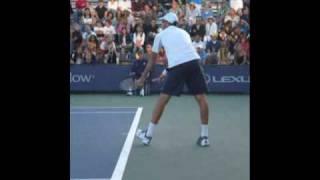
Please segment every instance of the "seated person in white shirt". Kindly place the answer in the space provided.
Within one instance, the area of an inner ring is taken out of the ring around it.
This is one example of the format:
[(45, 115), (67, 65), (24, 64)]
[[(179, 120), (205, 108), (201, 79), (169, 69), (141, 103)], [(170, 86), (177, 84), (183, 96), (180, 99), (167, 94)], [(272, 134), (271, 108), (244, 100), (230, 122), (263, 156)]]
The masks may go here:
[(104, 26), (102, 22), (101, 21), (97, 21), (96, 26), (94, 26), (94, 31), (98, 38), (100, 38), (104, 36), (105, 32), (106, 31)]
[(123, 11), (126, 10), (131, 10), (131, 0), (119, 0), (118, 3), (118, 7), (121, 8), (119, 9)]
[(142, 50), (143, 52), (143, 49), (145, 41), (145, 33), (143, 31), (142, 26), (138, 26), (137, 29), (137, 33), (136, 31), (133, 35), (134, 51), (135, 53), (138, 50)]
[(117, 10), (119, 5), (118, 6), (118, 1), (116, 0), (109, 0), (108, 3), (107, 8), (110, 12), (110, 10), (115, 11)]
[(113, 37), (116, 33), (114, 26), (112, 24), (111, 20), (107, 20), (106, 23), (105, 29), (104, 30), (104, 34), (107, 36), (111, 35)]

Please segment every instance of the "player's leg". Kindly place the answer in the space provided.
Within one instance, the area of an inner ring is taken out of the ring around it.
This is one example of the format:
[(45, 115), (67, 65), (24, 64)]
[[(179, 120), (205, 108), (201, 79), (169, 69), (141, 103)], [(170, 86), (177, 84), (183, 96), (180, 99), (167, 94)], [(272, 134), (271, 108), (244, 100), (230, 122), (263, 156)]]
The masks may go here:
[(207, 146), (209, 145), (208, 134), (208, 129), (209, 109), (207, 99), (205, 94), (207, 93), (207, 85), (204, 76), (204, 72), (202, 68), (198, 62), (194, 61), (188, 65), (187, 70), (190, 73), (187, 73), (187, 78), (186, 83), (189, 90), (195, 97), (196, 100), (199, 106), (200, 114), (200, 120), (201, 122), (200, 127), (201, 131), (200, 136), (197, 142), (198, 146)]
[(141, 140), (143, 144), (148, 145), (149, 145), (152, 139), (153, 133), (156, 126), (159, 122), (165, 107), (169, 101), (171, 96), (167, 94), (163, 93), (161, 93), (154, 108), (152, 115), (152, 119), (147, 128), (148, 129), (141, 130), (143, 129), (138, 129), (136, 134)]
[(179, 96), (181, 93), (183, 89), (184, 81), (184, 77), (182, 73), (181, 72), (181, 68), (178, 67), (173, 69), (168, 72), (168, 76), (165, 82), (159, 97), (153, 111), (152, 116), (151, 122), (149, 123), (148, 128), (144, 130), (140, 129), (138, 129), (136, 135), (142, 140), (143, 144), (147, 145), (150, 144), (154, 130), (156, 126), (159, 122), (163, 112), (172, 95), (174, 95)]
[(200, 112), (200, 116), (201, 124), (206, 125), (208, 125), (209, 110), (208, 105), (207, 98), (205, 94), (198, 94), (193, 96), (195, 97), (195, 98), (199, 106)]
[(165, 107), (169, 101), (171, 97), (170, 95), (163, 93), (161, 93), (154, 108), (152, 115), (152, 120), (150, 121), (154, 124), (158, 124), (158, 122), (159, 122), (163, 112), (165, 108)]

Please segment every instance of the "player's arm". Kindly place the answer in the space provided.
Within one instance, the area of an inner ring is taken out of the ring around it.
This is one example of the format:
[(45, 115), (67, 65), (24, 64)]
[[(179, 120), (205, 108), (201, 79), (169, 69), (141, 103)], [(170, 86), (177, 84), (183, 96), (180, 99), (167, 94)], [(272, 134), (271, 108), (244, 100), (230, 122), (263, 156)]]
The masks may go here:
[(152, 54), (152, 58), (150, 59), (148, 59), (148, 61), (143, 73), (142, 73), (141, 77), (144, 82), (145, 80), (148, 76), (149, 72), (150, 72), (154, 65), (156, 60), (157, 54), (153, 52)]
[(148, 60), (148, 62), (145, 69), (140, 78), (136, 83), (138, 86), (142, 86), (143, 85), (145, 80), (146, 80), (147, 76), (151, 70), (155, 63), (157, 56), (158, 53), (161, 46), (160, 38), (159, 34), (155, 37), (152, 49), (152, 58)]

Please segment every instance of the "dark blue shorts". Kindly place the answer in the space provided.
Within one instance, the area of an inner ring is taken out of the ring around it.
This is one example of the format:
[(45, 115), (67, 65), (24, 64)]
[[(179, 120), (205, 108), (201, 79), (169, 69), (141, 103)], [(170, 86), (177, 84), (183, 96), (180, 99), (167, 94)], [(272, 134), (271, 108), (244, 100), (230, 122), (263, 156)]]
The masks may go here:
[(194, 95), (207, 93), (208, 91), (207, 85), (204, 76), (204, 72), (199, 60), (193, 60), (179, 65), (172, 68), (168, 69), (167, 77), (161, 92), (162, 93), (175, 96), (180, 96), (183, 91), (184, 85), (186, 85), (190, 93)]

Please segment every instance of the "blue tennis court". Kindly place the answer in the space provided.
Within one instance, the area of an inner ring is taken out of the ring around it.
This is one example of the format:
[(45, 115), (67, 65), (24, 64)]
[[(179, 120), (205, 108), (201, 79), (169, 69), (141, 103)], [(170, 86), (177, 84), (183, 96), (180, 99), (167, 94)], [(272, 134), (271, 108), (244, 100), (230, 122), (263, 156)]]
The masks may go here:
[(89, 107), (79, 106), (70, 108), (70, 176), (72, 180), (81, 179), (97, 179), (101, 180), (114, 179), (121, 179), (130, 153), (135, 132), (140, 119), (142, 108), (128, 107)]

